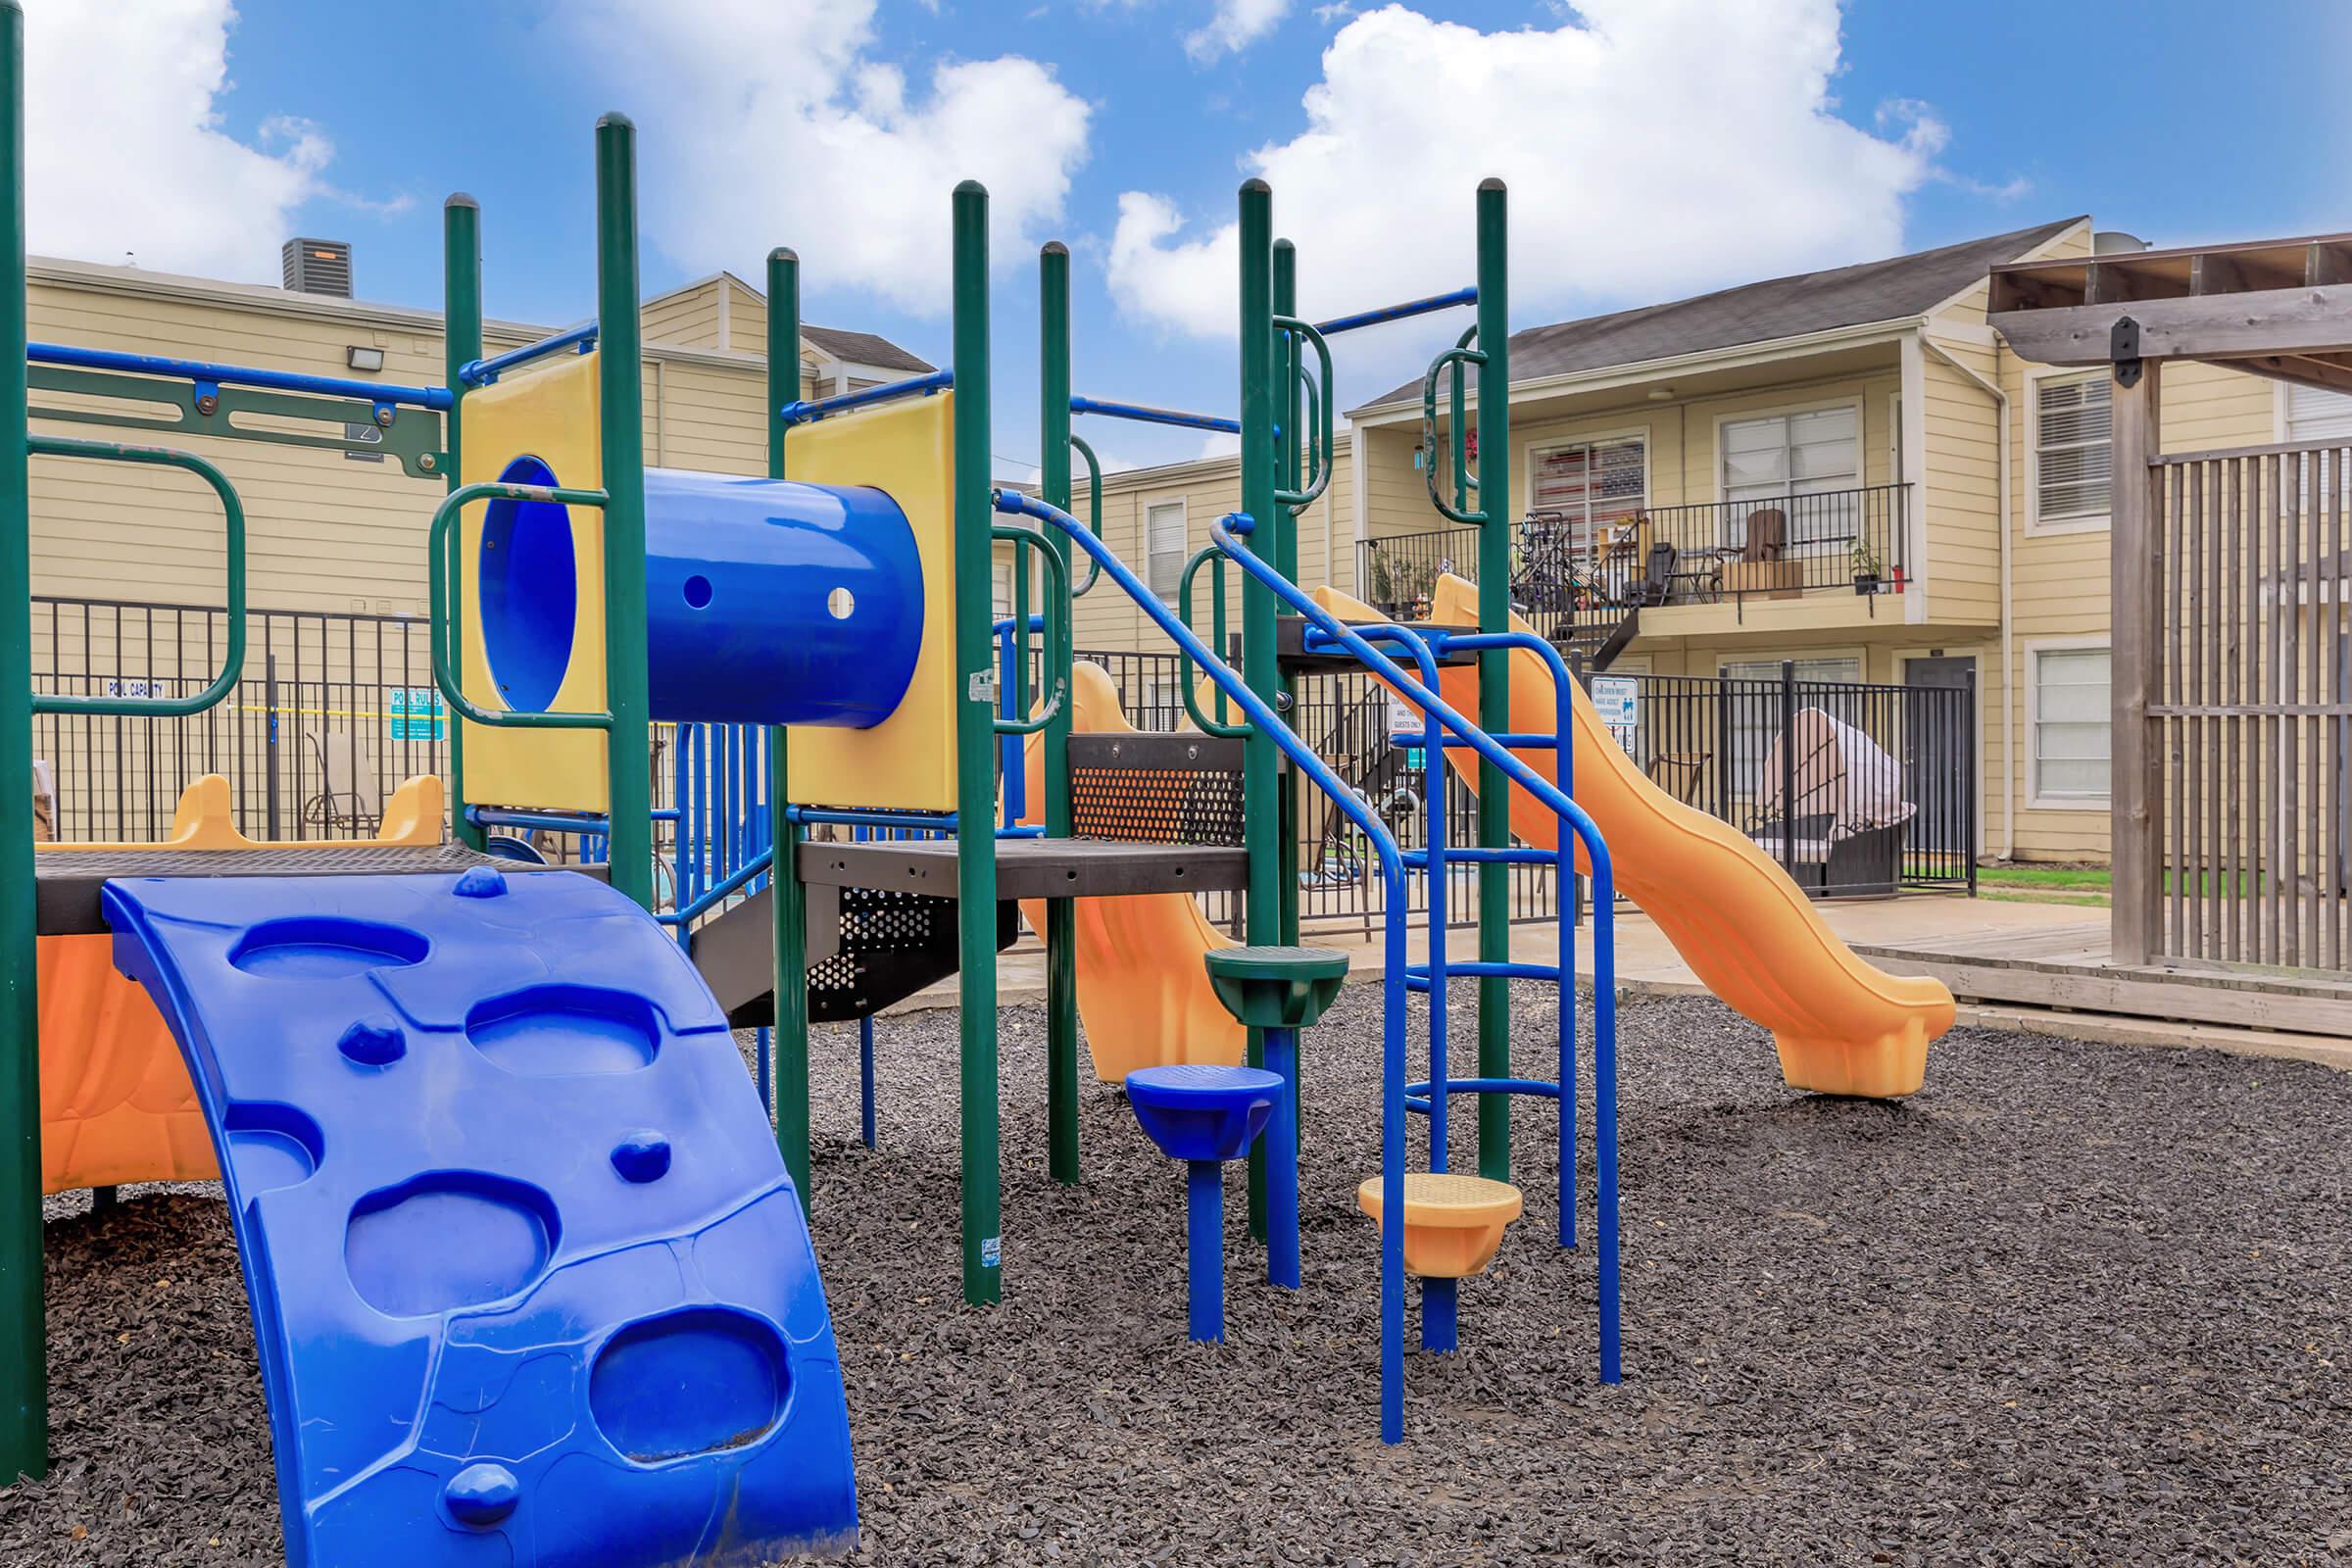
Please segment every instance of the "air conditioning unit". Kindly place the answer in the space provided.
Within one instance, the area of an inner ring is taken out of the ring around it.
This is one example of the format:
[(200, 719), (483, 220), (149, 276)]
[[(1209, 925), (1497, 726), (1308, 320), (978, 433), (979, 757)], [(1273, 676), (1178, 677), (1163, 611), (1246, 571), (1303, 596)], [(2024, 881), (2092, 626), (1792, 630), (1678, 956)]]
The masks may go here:
[(287, 239), (281, 250), (282, 287), (290, 291), (349, 298), (353, 295), (351, 247), (349, 242), (307, 238)]

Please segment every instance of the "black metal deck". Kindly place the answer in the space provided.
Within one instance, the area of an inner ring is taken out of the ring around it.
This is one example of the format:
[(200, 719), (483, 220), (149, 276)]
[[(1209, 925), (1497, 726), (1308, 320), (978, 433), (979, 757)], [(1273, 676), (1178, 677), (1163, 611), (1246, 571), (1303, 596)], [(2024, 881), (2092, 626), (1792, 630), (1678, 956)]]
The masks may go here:
[[(1077, 839), (1000, 839), (996, 845), (998, 898), (1007, 900), (1237, 890), (1247, 887), (1247, 851), (1239, 847)], [(951, 840), (860, 843), (805, 842), (798, 853), (802, 879), (810, 885), (889, 889), (950, 899), (957, 896), (956, 844)]]
[(573, 870), (604, 879), (605, 867), (541, 866), (490, 857), (453, 842), (434, 846), (352, 846), (253, 850), (177, 850), (137, 847), (97, 849), (42, 848), (36, 852), (36, 930), (40, 936), (106, 933), (100, 891), (109, 879), (164, 877), (262, 877), (456, 873), (481, 863), (515, 872)]

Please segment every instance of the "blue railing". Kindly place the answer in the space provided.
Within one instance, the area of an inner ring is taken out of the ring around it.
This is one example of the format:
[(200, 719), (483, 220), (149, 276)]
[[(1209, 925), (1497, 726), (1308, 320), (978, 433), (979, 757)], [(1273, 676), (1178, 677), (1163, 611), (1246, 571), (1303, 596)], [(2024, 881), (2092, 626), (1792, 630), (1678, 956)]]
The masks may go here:
[(779, 409), (779, 418), (786, 427), (811, 422), (865, 407), (915, 397), (927, 397), (954, 387), (953, 369), (938, 369), (922, 375), (864, 388), (818, 400), (797, 400)]
[(1070, 400), (1071, 413), (1078, 415), (1092, 415), (1120, 418), (1132, 421), (1237, 434), (1241, 428), (1239, 420), (1224, 416), (1152, 407), (1073, 395)]
[(583, 355), (595, 348), (599, 335), (599, 323), (590, 322), (569, 328), (497, 356), (470, 361), (461, 367), (459, 377), (462, 384), (471, 387), (486, 386), (495, 383), (503, 372), (568, 348), (574, 348)]
[(365, 400), (380, 408), (402, 406), (446, 411), (454, 406), (454, 395), (448, 388), (401, 386), (299, 372), (37, 342), (27, 344), (27, 363), (106, 370), (197, 382), (200, 394), (205, 386), (239, 385)]
[[(1404, 1001), (1412, 976), (1403, 918), (1407, 857), (1380, 818), (1268, 706), (1102, 543), (1067, 513), (1020, 493), (999, 490), (993, 500), (998, 511), (1036, 518), (1063, 530), (1210, 679), (1255, 732), (1265, 736), (1355, 825), (1380, 860), (1388, 912), (1384, 925), (1382, 1326), (1383, 1441), (1402, 1440), (1403, 1151), (1405, 1143)], [(1587, 813), (1437, 696), (1432, 639), (1405, 627), (1372, 627), (1373, 635), (1403, 644), (1429, 680), (1415, 679), (1370, 644), (1361, 629), (1344, 626), (1240, 542), (1254, 524), (1238, 513), (1211, 527), (1216, 546), (1307, 619), (1311, 626), (1422, 708), (1430, 736), (1429, 766), (1443, 767), (1442, 728), (1453, 732), (1553, 810), (1562, 822), (1560, 856), (1571, 857), (1570, 834), (1583, 844), (1592, 867), (1595, 901), (1596, 1143), (1600, 1194), (1600, 1339), (1603, 1381), (1619, 1381), (1613, 928), (1602, 908), (1613, 894), (1606, 847)], [(1563, 1037), (1573, 1045), (1573, 934), (1563, 932), (1563, 964), (1556, 970), (1530, 970), (1562, 986)], [(1446, 972), (1480, 973), (1479, 964), (1448, 965), (1440, 952), (1423, 973), (1442, 985)], [(1573, 1183), (1574, 1143), (1564, 1126), (1561, 1155), (1562, 1183)], [(1443, 1025), (1433, 1025), (1433, 1074), (1442, 1085)], [(1424, 1284), (1424, 1309), (1448, 1305), (1450, 1294)], [(1564, 1106), (1573, 1105), (1572, 1080), (1564, 1077), (1557, 1096)], [(1443, 857), (1442, 840), (1414, 861)], [(1489, 646), (1519, 646), (1507, 635)]]
[(1327, 336), (1419, 316), (1477, 304), (1478, 292), (1474, 285), (1395, 305), (1331, 318), (1315, 324), (1316, 330)]

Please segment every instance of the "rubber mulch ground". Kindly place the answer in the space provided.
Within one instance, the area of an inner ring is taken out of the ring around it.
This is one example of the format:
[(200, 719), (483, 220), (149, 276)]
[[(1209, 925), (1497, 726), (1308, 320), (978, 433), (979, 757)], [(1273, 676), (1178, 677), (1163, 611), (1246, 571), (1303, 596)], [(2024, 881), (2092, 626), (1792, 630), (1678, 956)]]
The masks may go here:
[[(856, 1147), (855, 1033), (828, 1030), (817, 1044), (816, 1240), (848, 1375), (867, 1562), (894, 1564), (2132, 1563), (2352, 1561), (2352, 1080), (2304, 1064), (1960, 1030), (1934, 1048), (1927, 1091), (1900, 1104), (1803, 1098), (1783, 1089), (1765, 1037), (1709, 1001), (1635, 1001), (1624, 1011), (1625, 1384), (1596, 1383), (1593, 1253), (1554, 1250), (1554, 1117), (1521, 1101), (1515, 1153), (1528, 1207), (1492, 1271), (1462, 1288), (1462, 1353), (1408, 1360), (1407, 1443), (1376, 1442), (1376, 1240), (1351, 1192), (1376, 1167), (1377, 991), (1358, 987), (1306, 1041), (1305, 1288), (1269, 1291), (1229, 1193), (1230, 1345), (1197, 1348), (1184, 1340), (1181, 1174), (1150, 1151), (1110, 1087), (1084, 1088), (1085, 1185), (1061, 1190), (1044, 1180), (1043, 1026), (1035, 1008), (1004, 1014), (1006, 1301), (985, 1313), (962, 1307), (957, 1280), (955, 1015), (935, 1012), (883, 1020), (880, 1150)], [(78, 1195), (53, 1200), (49, 1254), (55, 1472), (0, 1495), (0, 1563), (133, 1565), (279, 1561), (268, 1431), (234, 1253), (217, 1195), (148, 1190), (94, 1217)], [(1549, 1004), (1521, 992), (1521, 1067), (1542, 1071)]]

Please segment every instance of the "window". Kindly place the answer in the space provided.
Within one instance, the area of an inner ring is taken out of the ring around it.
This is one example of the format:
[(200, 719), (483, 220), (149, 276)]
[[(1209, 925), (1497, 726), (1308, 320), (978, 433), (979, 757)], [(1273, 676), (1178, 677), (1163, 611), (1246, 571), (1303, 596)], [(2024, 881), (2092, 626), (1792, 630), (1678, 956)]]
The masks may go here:
[(2112, 419), (2110, 375), (2104, 370), (2082, 376), (2043, 379), (2036, 384), (2034, 427), (2034, 506), (2037, 522), (2105, 519), (2110, 511)]
[(1000, 620), (1009, 617), (1014, 612), (1014, 590), (1013, 567), (1009, 562), (999, 561), (992, 565), (992, 613), (994, 618)]
[(2037, 799), (2104, 801), (2110, 792), (2110, 650), (2102, 648), (2043, 649), (2034, 653), (2034, 679), (2033, 790)]
[(1531, 452), (1531, 511), (1558, 513), (1567, 517), (1570, 546), (1576, 554), (1590, 557), (1606, 527), (1642, 513), (1646, 499), (1645, 442), (1639, 437), (1598, 443), (1587, 442), (1535, 448)]
[(2284, 387), (2286, 400), (2284, 440), (2289, 443), (2324, 441), (2339, 442), (2352, 441), (2352, 394), (2299, 385)]
[(1181, 575), (1187, 557), (1188, 532), (1185, 501), (1176, 500), (1149, 505), (1145, 514), (1145, 541), (1147, 556), (1147, 579), (1151, 590), (1164, 601), (1173, 603), (1177, 598)]
[[(1725, 681), (1770, 684), (1770, 692), (1754, 684), (1725, 688), (1723, 727), (1729, 736), (1736, 788), (1752, 798), (1762, 792), (1761, 772), (1780, 731), (1780, 692), (1783, 660), (1726, 661), (1719, 668)], [(1799, 657), (1794, 660), (1794, 679), (1801, 683), (1837, 682), (1851, 683), (1861, 680), (1860, 660), (1850, 657)]]
[[(1774, 501), (1786, 501), (1788, 545), (1850, 541), (1860, 520), (1859, 498), (1849, 493), (1861, 487), (1861, 469), (1858, 410), (1850, 405), (1837, 408), (1729, 421), (1722, 426), (1721, 490), (1726, 505), (1727, 545), (1744, 546), (1748, 514)], [(1794, 502), (1791, 497), (1828, 497), (1811, 502)]]

